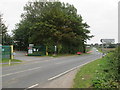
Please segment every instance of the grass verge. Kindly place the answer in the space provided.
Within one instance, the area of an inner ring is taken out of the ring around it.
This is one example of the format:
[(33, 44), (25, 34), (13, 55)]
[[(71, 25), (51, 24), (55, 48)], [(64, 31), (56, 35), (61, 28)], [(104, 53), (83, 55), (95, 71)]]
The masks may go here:
[(92, 62), (86, 65), (85, 65), (82, 67), (80, 69), (76, 75), (74, 81), (73, 89), (74, 88), (87, 88), (91, 87), (93, 78), (95, 77), (95, 72), (99, 69), (99, 65), (98, 67), (99, 63), (101, 63), (101, 59), (99, 59), (97, 60)]
[(73, 89), (74, 88), (91, 88), (93, 83), (92, 80), (94, 80), (96, 77), (96, 73), (100, 72), (98, 73), (102, 72), (101, 69), (101, 65), (104, 65), (106, 63), (104, 59), (103, 61), (103, 58), (96, 60), (88, 64), (87, 64), (80, 68), (80, 69), (76, 75), (74, 81)]
[(4, 59), (0, 60), (1, 65), (4, 66), (8, 66), (9, 65), (9, 61), (11, 61), (11, 62), (10, 66), (11, 65), (19, 64), (23, 61), (15, 59), (10, 60), (12, 59)]
[[(119, 90), (117, 89), (120, 88), (120, 77), (119, 79), (120, 75), (119, 68), (120, 64), (119, 66), (120, 60), (120, 54), (119, 52), (120, 48), (118, 49), (115, 50), (117, 51), (111, 52), (105, 56), (105, 57), (94, 61), (82, 67), (76, 75), (75, 80), (74, 78), (74, 83), (73, 88), (111, 88), (115, 88), (115, 90)], [(110, 89), (108, 89), (106, 89), (108, 90)], [(111, 89), (112, 90), (114, 89)]]

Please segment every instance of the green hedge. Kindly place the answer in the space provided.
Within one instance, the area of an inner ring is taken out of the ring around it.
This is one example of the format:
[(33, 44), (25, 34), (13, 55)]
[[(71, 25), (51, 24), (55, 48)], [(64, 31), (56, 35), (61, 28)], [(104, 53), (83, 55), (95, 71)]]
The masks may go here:
[(102, 72), (103, 73), (99, 73), (99, 71), (96, 75), (96, 79), (93, 80), (93, 87), (98, 88), (120, 88), (120, 48), (119, 46), (116, 50), (105, 57), (103, 58), (104, 62), (104, 64), (100, 66), (102, 67), (100, 68)]

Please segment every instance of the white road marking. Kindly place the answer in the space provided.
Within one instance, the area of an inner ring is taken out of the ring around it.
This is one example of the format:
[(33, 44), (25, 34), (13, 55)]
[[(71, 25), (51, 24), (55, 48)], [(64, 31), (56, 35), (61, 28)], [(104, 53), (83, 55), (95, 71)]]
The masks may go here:
[(38, 84), (34, 84), (36, 85), (33, 85), (27, 88), (32, 88), (36, 86), (38, 86)]
[(25, 70), (12, 73), (7, 74), (0, 76), (1, 77), (3, 77), (11, 75), (20, 73), (33, 70), (38, 69), (42, 68), (41, 67), (38, 67), (34, 68)]
[[(87, 64), (95, 60), (89, 61), (89, 62), (77, 66), (62, 73), (61, 73), (51, 78), (48, 79), (49, 82), (49, 81), (57, 78), (61, 76), (64, 75), (69, 72), (72, 71), (84, 65)], [(96, 60), (96, 59), (95, 59)]]

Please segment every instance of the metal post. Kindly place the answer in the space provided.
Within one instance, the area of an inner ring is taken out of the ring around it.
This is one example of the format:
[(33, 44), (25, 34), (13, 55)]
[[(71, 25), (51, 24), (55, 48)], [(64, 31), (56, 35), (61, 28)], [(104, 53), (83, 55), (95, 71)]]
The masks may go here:
[(106, 44), (106, 54), (104, 55), (107, 55), (107, 50), (108, 44)]

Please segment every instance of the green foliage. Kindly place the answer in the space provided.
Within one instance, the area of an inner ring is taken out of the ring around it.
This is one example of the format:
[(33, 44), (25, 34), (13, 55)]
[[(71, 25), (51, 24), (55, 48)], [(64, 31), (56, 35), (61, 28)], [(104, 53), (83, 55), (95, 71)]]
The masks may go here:
[[(2, 59), (1, 61), (0, 59), (0, 63), (9, 63), (9, 61), (10, 59)], [(12, 60), (11, 58), (11, 62), (23, 62), (21, 60), (13, 59)]]
[[(2, 59), (1, 61), (0, 59), (0, 64), (1, 62), (0, 66), (13, 66), (14, 65), (23, 63), (22, 62), (22, 60), (12, 59)], [(11, 62), (11, 64), (9, 65), (9, 62)]]
[(15, 42), (16, 41), (17, 41), (17, 45), (16, 43), (15, 48), (19, 49), (20, 50), (26, 50), (28, 46), (29, 42), (28, 41), (29, 38), (28, 37), (30, 36), (29, 32), (29, 28), (31, 24), (27, 21), (25, 20), (23, 21), (22, 21), (18, 24), (16, 24), (16, 30), (13, 31), (14, 35), (13, 37)]
[(100, 65), (101, 61), (101, 59), (97, 59), (99, 60), (96, 60), (92, 62), (81, 67), (77, 73), (75, 77), (74, 82), (73, 88), (88, 88), (92, 87), (92, 82), (93, 84), (92, 80), (94, 79), (95, 75), (99, 70)]
[[(0, 38), (2, 38), (2, 42), (1, 40), (0, 43), (2, 43), (2, 45), (11, 45), (12, 43), (12, 38), (11, 38), (9, 34), (8, 36), (7, 29), (7, 28), (2, 20), (2, 14), (0, 14)], [(1, 37), (1, 35), (2, 35), (2, 36)]]
[(43, 51), (39, 52), (41, 51), (37, 52), (33, 52), (32, 54), (28, 54), (28, 56), (44, 56), (45, 54), (45, 52), (41, 52)]
[(120, 47), (119, 47), (113, 52), (111, 52), (105, 56), (105, 57), (94, 61), (88, 64), (87, 64), (80, 68), (80, 70), (78, 71), (74, 80), (74, 83), (73, 88), (95, 88), (95, 90), (98, 88), (98, 89), (113, 90), (113, 89), (116, 90), (119, 88), (120, 88)]
[(119, 73), (120, 67), (120, 47), (119, 47), (112, 53), (111, 53), (104, 58), (103, 61), (104, 59), (104, 64), (102, 64), (100, 69), (102, 73), (97, 73), (96, 76), (97, 77), (94, 81), (93, 79), (93, 86), (96, 88), (120, 88), (120, 71)]
[(84, 52), (85, 47), (84, 42), (85, 44), (86, 40), (91, 38), (93, 36), (89, 36), (90, 31), (88, 30), (89, 26), (88, 27), (87, 23), (83, 23), (83, 21), (82, 16), (77, 14), (77, 9), (72, 5), (59, 2), (52, 2), (54, 3), (48, 2), (44, 2), (37, 1), (33, 2), (29, 2), (25, 5), (24, 10), (25, 11), (22, 15), (21, 14), (22, 20), (18, 25), (17, 23), (16, 28), (14, 32), (14, 39), (17, 41), (19, 41), (19, 45), (17, 46), (23, 45), (23, 47), (28, 47), (26, 46), (30, 43), (34, 43), (36, 45), (44, 45), (49, 47), (57, 45), (58, 53), (76, 53), (74, 52), (81, 50), (79, 51)]

